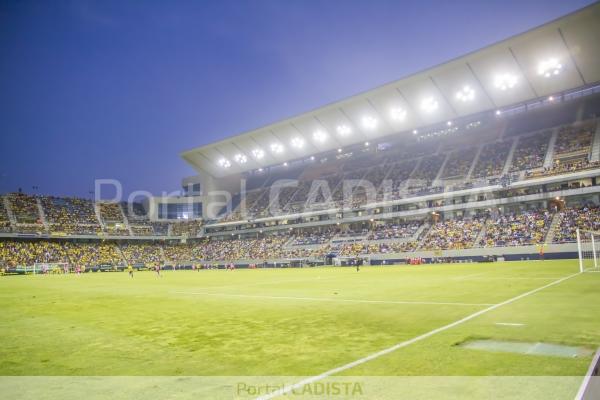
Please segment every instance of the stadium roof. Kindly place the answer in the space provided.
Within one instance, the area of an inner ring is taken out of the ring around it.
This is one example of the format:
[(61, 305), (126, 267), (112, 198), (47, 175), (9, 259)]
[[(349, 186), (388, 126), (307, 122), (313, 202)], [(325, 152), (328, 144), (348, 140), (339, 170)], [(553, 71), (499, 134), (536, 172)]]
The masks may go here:
[(596, 3), (581, 10), (516, 36), (429, 69), (374, 89), (285, 120), (211, 144), (183, 152), (181, 156), (199, 172), (205, 172), (215, 177), (221, 177), (269, 166), (354, 144), (369, 141), (395, 133), (409, 134), (413, 129), (462, 117), (481, 112), (491, 111), (600, 82), (600, 3)]

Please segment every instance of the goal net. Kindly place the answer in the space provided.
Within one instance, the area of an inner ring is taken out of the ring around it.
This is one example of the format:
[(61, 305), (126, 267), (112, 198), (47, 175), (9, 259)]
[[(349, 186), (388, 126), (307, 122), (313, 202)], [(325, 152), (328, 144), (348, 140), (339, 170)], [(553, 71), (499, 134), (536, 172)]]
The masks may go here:
[(600, 272), (599, 266), (600, 262), (598, 251), (600, 248), (600, 232), (581, 230), (577, 229), (577, 246), (579, 258), (580, 272)]
[(26, 268), (31, 270), (26, 270), (25, 273), (42, 274), (51, 273), (55, 274), (60, 273), (68, 273), (72, 272), (68, 263), (35, 263), (34, 265)]

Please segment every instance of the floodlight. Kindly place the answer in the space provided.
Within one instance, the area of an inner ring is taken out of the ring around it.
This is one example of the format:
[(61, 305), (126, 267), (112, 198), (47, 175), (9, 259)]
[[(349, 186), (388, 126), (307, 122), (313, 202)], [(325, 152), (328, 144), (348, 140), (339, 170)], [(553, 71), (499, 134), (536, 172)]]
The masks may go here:
[(548, 78), (559, 74), (562, 70), (563, 66), (558, 59), (553, 57), (542, 61), (538, 64), (538, 70), (537, 68), (538, 75)]
[(373, 117), (369, 116), (366, 116), (362, 118), (362, 124), (364, 128), (371, 130), (376, 128), (378, 124), (378, 120)]
[(272, 143), (270, 146), (271, 151), (275, 154), (279, 154), (283, 152), (284, 149), (282, 145), (278, 143)]
[(341, 136), (347, 136), (351, 133), (351, 129), (349, 126), (345, 125), (339, 125), (336, 127), (337, 133)]
[(468, 102), (474, 100), (475, 96), (475, 91), (469, 85), (465, 85), (463, 88), (456, 93), (456, 97), (459, 101), (464, 102)]
[(231, 165), (230, 161), (225, 158), (220, 158), (218, 161), (218, 165), (222, 167), (223, 168), (227, 168), (231, 167)]
[(264, 156), (264, 151), (261, 149), (255, 149), (251, 151), (255, 159), (259, 160), (263, 158)]
[(322, 143), (327, 139), (327, 135), (324, 131), (320, 130), (318, 130), (313, 133), (313, 139), (318, 142), (321, 143)]
[(304, 139), (300, 137), (294, 137), (291, 141), (292, 146), (296, 148), (302, 148), (304, 145)]
[(393, 120), (398, 121), (403, 121), (406, 119), (407, 111), (402, 108), (398, 107), (390, 109), (390, 115)]
[(430, 97), (423, 99), (421, 103), (421, 109), (424, 111), (429, 113), (434, 111), (438, 109), (439, 105), (438, 101), (431, 97)]
[(503, 91), (514, 88), (516, 85), (518, 80), (517, 76), (509, 73), (506, 73), (497, 75), (494, 79), (494, 86), (499, 89)]
[(235, 161), (240, 164), (245, 164), (247, 161), (247, 156), (240, 153), (239, 153), (235, 155), (234, 158)]

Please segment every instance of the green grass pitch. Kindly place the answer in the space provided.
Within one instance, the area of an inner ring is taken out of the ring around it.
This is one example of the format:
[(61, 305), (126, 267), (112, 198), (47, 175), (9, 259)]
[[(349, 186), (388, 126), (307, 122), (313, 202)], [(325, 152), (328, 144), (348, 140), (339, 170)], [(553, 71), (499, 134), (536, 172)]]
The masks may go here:
[[(83, 275), (9, 276), (0, 277), (0, 301), (2, 308), (0, 323), (0, 376), (315, 376), (465, 318), (470, 315), (578, 272), (577, 260), (386, 267), (332, 268), (184, 271), (164, 271), (159, 279), (153, 272), (136, 272), (132, 279), (125, 273), (88, 273)], [(335, 374), (343, 376), (583, 376), (592, 357), (562, 357), (507, 353), (467, 349), (459, 345), (471, 339), (553, 343), (596, 349), (600, 346), (600, 273), (582, 273), (376, 358)]]

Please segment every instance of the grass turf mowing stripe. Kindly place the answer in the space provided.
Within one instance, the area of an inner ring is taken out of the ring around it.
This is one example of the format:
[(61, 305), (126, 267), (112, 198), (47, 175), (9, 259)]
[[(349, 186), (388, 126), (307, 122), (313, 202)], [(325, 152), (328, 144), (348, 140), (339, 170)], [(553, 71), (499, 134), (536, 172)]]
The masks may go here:
[(279, 296), (257, 295), (234, 294), (202, 292), (185, 292), (177, 291), (176, 294), (201, 295), (209, 296), (226, 297), (249, 298), (267, 299), (288, 300), (324, 301), (329, 302), (367, 303), (392, 304), (413, 305), (445, 305), (468, 306), (490, 306), (495, 305), (490, 303), (468, 303), (446, 302), (430, 302), (408, 301), (367, 300), (363, 299), (340, 299), (330, 298), (308, 297)]
[(529, 291), (469, 315), (461, 319), (413, 338), (349, 363), (325, 372), (319, 375), (308, 378), (286, 387), (263, 396), (258, 397), (256, 400), (269, 400), (289, 393), (306, 385), (314, 383), (333, 375), (342, 372), (400, 349), (462, 324), (498, 308), (509, 304), (548, 288), (559, 284), (565, 281), (581, 274), (580, 271), (557, 280), (545, 285)]

